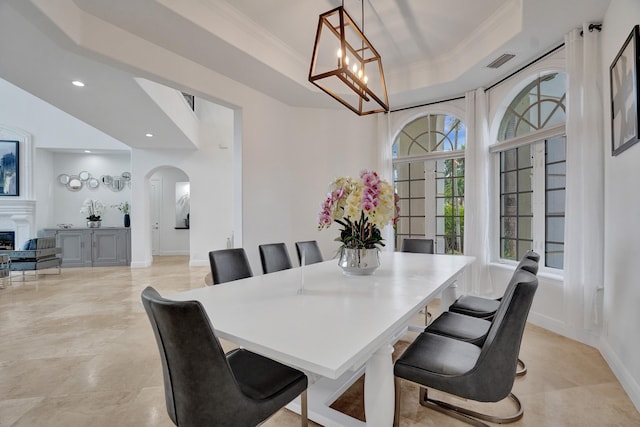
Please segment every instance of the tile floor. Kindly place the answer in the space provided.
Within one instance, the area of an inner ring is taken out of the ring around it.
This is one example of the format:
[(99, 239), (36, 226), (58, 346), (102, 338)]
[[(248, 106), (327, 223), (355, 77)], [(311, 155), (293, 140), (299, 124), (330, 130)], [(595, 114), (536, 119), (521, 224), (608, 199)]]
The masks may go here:
[[(208, 267), (188, 267), (187, 257), (156, 257), (151, 268), (133, 269), (123, 267), (63, 269), (61, 275), (49, 274), (23, 281), (15, 280), (0, 291), (0, 427), (19, 426), (92, 426), (171, 426), (164, 404), (161, 367), (152, 331), (140, 303), (140, 292), (150, 284), (162, 294), (203, 286)], [(514, 391), (522, 400), (525, 410), (524, 418), (512, 426), (640, 426), (640, 416), (597, 350), (530, 325), (526, 329), (521, 356), (528, 366), (528, 374), (516, 380)], [(404, 383), (400, 426), (461, 426), (465, 424), (417, 405), (417, 387)], [(284, 409), (266, 422), (265, 426), (298, 426), (300, 417)], [(344, 397), (344, 401), (353, 400), (350, 410), (356, 416), (362, 411), (356, 383), (354, 397)]]

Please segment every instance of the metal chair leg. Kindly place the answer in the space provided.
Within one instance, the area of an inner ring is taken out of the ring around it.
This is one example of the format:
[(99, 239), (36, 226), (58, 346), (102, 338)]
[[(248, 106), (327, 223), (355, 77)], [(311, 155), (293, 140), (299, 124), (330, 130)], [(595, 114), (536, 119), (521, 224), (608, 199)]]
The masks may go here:
[(304, 427), (308, 427), (308, 409), (307, 390), (304, 390), (301, 394), (301, 426)]
[(519, 358), (518, 357), (516, 376), (524, 376), (527, 372), (527, 368), (524, 362)]
[(428, 398), (426, 388), (420, 387), (420, 403), (421, 405), (453, 417), (472, 425), (480, 427), (491, 427), (481, 421), (486, 421), (499, 424), (504, 424), (514, 422), (522, 418), (523, 414), (523, 408), (519, 399), (512, 393), (507, 397), (512, 400), (516, 406), (516, 412), (512, 415), (504, 417), (495, 416), (478, 412), (455, 405), (437, 400)]
[(395, 427), (399, 427), (400, 411), (401, 389), (401, 381), (399, 377), (394, 377), (395, 393), (394, 419), (393, 426)]

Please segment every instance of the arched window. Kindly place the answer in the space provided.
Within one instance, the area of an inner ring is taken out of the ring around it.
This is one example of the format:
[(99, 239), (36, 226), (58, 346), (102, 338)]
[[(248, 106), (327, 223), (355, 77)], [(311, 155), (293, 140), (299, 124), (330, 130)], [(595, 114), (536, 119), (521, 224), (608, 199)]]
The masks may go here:
[(553, 73), (538, 78), (525, 87), (511, 102), (500, 124), (498, 136), (499, 143), (491, 149), (499, 155), (500, 208), (500, 258), (519, 260), (527, 250), (532, 249), (542, 253), (543, 266), (558, 269), (563, 269), (564, 253), (565, 191), (566, 175), (566, 140), (564, 127), (566, 106), (566, 77), (564, 73)]
[(447, 115), (428, 115), (420, 117), (405, 125), (396, 138), (393, 145), (393, 158), (410, 157), (419, 156), (428, 153), (440, 151), (463, 151), (466, 143), (466, 128), (459, 118)]
[(459, 118), (449, 115), (439, 114), (429, 115), (418, 118), (404, 126), (398, 134), (393, 145), (393, 168), (395, 189), (400, 198), (400, 219), (396, 228), (396, 247), (400, 249), (403, 238), (411, 237), (433, 238), (435, 242), (436, 253), (463, 253), (464, 219), (464, 149), (466, 145), (466, 127)]
[(552, 73), (539, 78), (532, 82), (519, 93), (510, 104), (502, 120), (497, 140), (502, 141), (522, 136), (538, 130), (565, 122), (566, 80), (564, 73)]

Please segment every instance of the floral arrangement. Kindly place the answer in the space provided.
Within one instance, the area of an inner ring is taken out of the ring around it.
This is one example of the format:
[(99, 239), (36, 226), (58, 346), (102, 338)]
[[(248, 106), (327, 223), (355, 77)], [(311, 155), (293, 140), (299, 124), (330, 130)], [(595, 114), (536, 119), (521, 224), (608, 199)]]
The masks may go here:
[(398, 202), (399, 198), (393, 189), (392, 185), (379, 177), (375, 171), (362, 170), (359, 180), (348, 177), (339, 177), (330, 184), (330, 190), (321, 206), (321, 211), (318, 217), (318, 229), (321, 230), (330, 227), (334, 221), (343, 227), (339, 237), (334, 240), (342, 242), (343, 247), (356, 249), (361, 248), (369, 249), (384, 246), (381, 230), (385, 225), (391, 223), (395, 225), (398, 220), (399, 211)]
[(111, 207), (116, 208), (123, 214), (125, 214), (125, 215), (130, 213), (130, 206), (127, 200), (116, 205), (112, 205)]
[(90, 221), (100, 221), (106, 207), (103, 203), (97, 200), (90, 199), (86, 199), (83, 203), (82, 207), (80, 210), (81, 213), (89, 215), (85, 218)]

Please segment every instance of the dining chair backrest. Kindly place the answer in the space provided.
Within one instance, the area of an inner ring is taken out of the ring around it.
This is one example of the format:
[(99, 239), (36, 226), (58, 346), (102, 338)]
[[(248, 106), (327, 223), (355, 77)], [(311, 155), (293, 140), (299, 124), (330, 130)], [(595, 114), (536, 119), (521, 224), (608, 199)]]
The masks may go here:
[(316, 240), (310, 241), (299, 241), (295, 243), (298, 260), (300, 265), (302, 265), (302, 254), (304, 253), (305, 261), (304, 259), (304, 264), (307, 265), (323, 262), (323, 257), (318, 244)]
[(272, 273), (274, 272), (292, 268), (292, 264), (285, 243), (272, 243), (270, 244), (265, 244), (259, 245), (259, 250), (262, 268), (264, 274)]
[[(161, 357), (166, 405), (169, 416), (176, 426), (192, 427), (212, 425), (221, 426), (252, 426), (259, 425), (301, 393), (305, 392), (308, 382), (306, 376), (302, 372), (241, 348), (225, 353), (207, 314), (199, 301), (174, 301), (162, 298), (154, 288), (148, 286), (142, 293), (142, 303), (152, 326)], [(306, 425), (306, 407), (305, 412), (301, 425)]]
[[(486, 389), (481, 392), (485, 397), (489, 396), (496, 401), (505, 397), (510, 393), (513, 386), (522, 337), (528, 316), (538, 284), (537, 276), (526, 270), (518, 270), (514, 276), (514, 282), (513, 291), (505, 295), (487, 335), (481, 350), (475, 370), (484, 370), (488, 373), (487, 380), (491, 378), (498, 379), (484, 382)], [(504, 375), (498, 375), (499, 372), (504, 372)], [(469, 397), (480, 401), (477, 397)]]
[(207, 316), (199, 301), (172, 301), (162, 298), (156, 290), (148, 286), (142, 293), (142, 301), (152, 326), (161, 357), (167, 410), (172, 421), (177, 425), (205, 425), (207, 420), (212, 420), (222, 414), (214, 412), (244, 398), (237, 387), (220, 342), (214, 333)]
[(243, 248), (234, 248), (232, 249), (224, 249), (209, 252), (209, 257), (213, 283), (214, 285), (231, 281), (252, 277), (253, 275), (247, 255)]
[(434, 239), (410, 238), (405, 238), (402, 242), (401, 252), (417, 253), (434, 254)]

